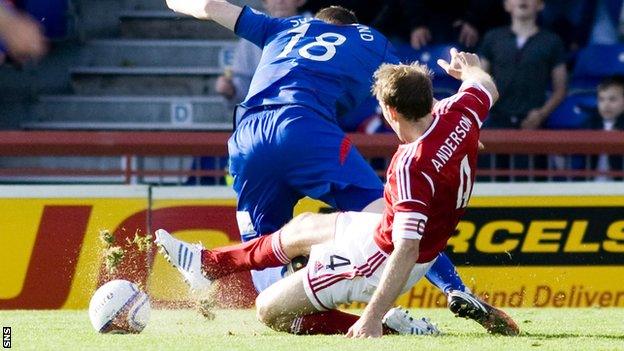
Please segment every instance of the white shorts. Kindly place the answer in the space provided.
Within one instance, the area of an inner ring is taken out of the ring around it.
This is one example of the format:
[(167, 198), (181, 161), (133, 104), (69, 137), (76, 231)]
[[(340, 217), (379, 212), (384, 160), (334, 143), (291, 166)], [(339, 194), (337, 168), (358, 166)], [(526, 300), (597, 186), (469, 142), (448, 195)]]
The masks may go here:
[[(373, 239), (375, 231), (382, 218), (381, 214), (361, 212), (346, 212), (338, 215), (335, 236), (333, 242), (312, 246), (304, 280), (304, 288), (307, 296), (316, 309), (323, 311), (336, 308), (339, 304), (354, 302), (369, 302), (380, 280), (387, 261), (388, 255), (379, 248)], [(435, 260), (425, 263), (417, 263), (414, 267), (402, 292), (408, 291), (429, 269)]]

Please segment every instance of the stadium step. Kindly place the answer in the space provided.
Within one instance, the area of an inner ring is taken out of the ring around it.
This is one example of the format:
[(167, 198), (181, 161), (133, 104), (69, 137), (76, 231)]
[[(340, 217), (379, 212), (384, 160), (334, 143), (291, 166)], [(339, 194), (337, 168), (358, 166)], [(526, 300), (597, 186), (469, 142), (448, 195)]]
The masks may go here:
[(161, 66), (174, 67), (199, 67), (222, 68), (231, 65), (236, 41), (175, 40), (96, 40), (88, 43), (82, 53), (81, 64), (85, 66), (113, 66), (130, 68), (135, 67), (157, 67)]
[(207, 67), (86, 67), (75, 67), (70, 70), (73, 90), (78, 94), (85, 95), (153, 95), (176, 96), (197, 95), (206, 96), (215, 94), (214, 85), (216, 78), (223, 71), (219, 68)]
[(122, 37), (127, 38), (158, 39), (204, 39), (233, 40), (237, 37), (229, 30), (212, 21), (204, 21), (185, 16), (181, 16), (171, 11), (166, 11), (153, 10), (151, 11), (126, 11), (120, 14), (120, 27)]
[(168, 10), (165, 0), (126, 0), (126, 5), (129, 10)]
[(180, 96), (173, 97), (151, 96), (91, 96), (69, 95), (45, 95), (40, 97), (39, 101), (33, 108), (32, 118), (22, 125), (27, 128), (40, 128), (47, 125), (52, 128), (79, 129), (196, 129), (227, 130), (232, 126), (230, 114), (226, 112), (226, 107), (222, 98), (218, 97)]

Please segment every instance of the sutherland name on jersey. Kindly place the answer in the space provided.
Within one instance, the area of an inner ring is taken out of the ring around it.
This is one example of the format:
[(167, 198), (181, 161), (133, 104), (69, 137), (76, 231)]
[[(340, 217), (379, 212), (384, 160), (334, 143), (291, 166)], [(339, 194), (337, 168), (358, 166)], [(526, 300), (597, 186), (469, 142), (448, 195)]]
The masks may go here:
[(439, 172), (452, 156), (454, 152), (464, 139), (473, 123), (471, 119), (467, 117), (463, 115), (458, 124), (455, 128), (455, 132), (451, 132), (444, 142), (436, 152), (436, 157), (431, 161), (437, 172)]

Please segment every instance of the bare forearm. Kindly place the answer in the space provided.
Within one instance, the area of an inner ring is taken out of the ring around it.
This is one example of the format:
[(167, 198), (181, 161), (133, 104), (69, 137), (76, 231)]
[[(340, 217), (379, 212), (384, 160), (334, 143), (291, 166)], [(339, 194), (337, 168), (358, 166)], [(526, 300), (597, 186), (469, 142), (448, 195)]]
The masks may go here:
[(462, 72), (461, 81), (475, 81), (482, 85), (491, 95), (493, 100), (492, 104), (498, 100), (499, 94), (496, 86), (491, 76), (483, 69), (479, 67), (471, 67), (466, 69)]
[(224, 0), (166, 0), (167, 6), (174, 11), (180, 13), (195, 17), (195, 18), (207, 20), (212, 20), (233, 31), (237, 20), (242, 10), (241, 7), (231, 4)]
[(560, 89), (562, 90), (554, 91), (550, 97), (540, 109), (540, 111), (545, 117), (549, 116), (564, 99), (566, 95), (566, 93), (565, 89)]
[(566, 87), (567, 85), (567, 72), (566, 68), (564, 64), (560, 64), (552, 70), (551, 75), (553, 91), (552, 95), (540, 109), (540, 111), (544, 117), (544, 118), (554, 111), (554, 110), (565, 98), (567, 91)]
[(234, 31), (236, 23), (242, 11), (241, 7), (231, 4), (224, 0), (212, 0), (207, 3), (206, 10), (211, 19), (225, 27), (233, 31)]
[(380, 320), (391, 307), (403, 288), (407, 281), (410, 273), (414, 266), (418, 253), (418, 247), (403, 246), (398, 248), (391, 254), (388, 262), (384, 270), (380, 283), (375, 292), (370, 302), (362, 314), (368, 318)]

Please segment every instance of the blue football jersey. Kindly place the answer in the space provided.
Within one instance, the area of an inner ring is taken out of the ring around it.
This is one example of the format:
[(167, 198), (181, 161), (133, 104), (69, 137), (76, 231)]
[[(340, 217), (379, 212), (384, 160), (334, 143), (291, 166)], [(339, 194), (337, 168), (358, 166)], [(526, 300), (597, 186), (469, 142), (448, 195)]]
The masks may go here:
[(357, 107), (370, 93), (373, 72), (383, 63), (398, 63), (399, 61), (389, 41), (380, 33), (369, 27), (357, 24), (349, 25), (335, 25), (326, 23), (320, 20), (301, 16), (286, 18), (273, 18), (245, 6), (237, 22), (235, 30), (236, 34), (263, 48), (263, 54), (251, 83), (250, 89), (242, 107), (249, 109), (260, 106), (275, 105), (301, 105), (311, 109), (331, 120)]

